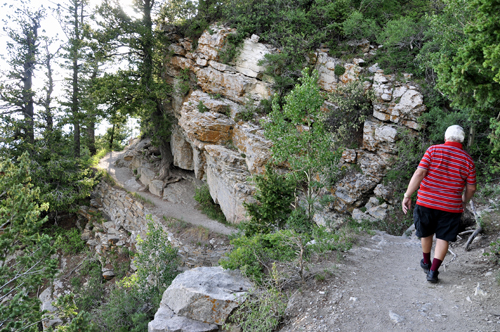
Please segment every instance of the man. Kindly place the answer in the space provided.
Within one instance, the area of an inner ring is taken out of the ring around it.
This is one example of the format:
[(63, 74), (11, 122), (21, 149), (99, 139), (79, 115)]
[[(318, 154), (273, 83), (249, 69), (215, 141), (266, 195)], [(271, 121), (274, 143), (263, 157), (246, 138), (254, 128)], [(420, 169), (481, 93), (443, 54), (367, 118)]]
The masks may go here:
[[(416, 205), (414, 211), (414, 221), (416, 229), (416, 235), (421, 238), (423, 257), (420, 264), (427, 274), (427, 282), (438, 283), (438, 270), (448, 250), (449, 241), (456, 241), (460, 219), (466, 204), (472, 197), (476, 189), (476, 177), (475, 166), (469, 154), (463, 150), (462, 145), (465, 136), (463, 128), (457, 125), (448, 127), (445, 133), (445, 144), (435, 145), (428, 148), (410, 181), (402, 203), (403, 213), (407, 213), (411, 206), (411, 195), (419, 188)], [(431, 265), (430, 256), (434, 233), (436, 237), (436, 245), (434, 253), (434, 258)]]

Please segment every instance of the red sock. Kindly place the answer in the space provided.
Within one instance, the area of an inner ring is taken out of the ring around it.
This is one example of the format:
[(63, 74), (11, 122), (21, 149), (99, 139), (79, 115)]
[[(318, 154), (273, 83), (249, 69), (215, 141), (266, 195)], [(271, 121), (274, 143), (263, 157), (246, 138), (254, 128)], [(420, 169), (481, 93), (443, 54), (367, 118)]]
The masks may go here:
[(430, 252), (428, 253), (423, 253), (423, 256), (424, 264), (429, 264), (430, 262), (430, 257), (431, 253)]
[(442, 262), (443, 261), (436, 258), (434, 258), (430, 270), (437, 271), (439, 268)]

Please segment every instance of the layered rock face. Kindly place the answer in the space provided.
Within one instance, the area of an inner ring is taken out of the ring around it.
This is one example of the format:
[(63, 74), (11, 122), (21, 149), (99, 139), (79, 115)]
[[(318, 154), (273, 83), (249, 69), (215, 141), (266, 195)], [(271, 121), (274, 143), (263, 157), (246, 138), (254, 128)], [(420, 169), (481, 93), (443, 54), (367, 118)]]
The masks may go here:
[[(173, 55), (165, 68), (165, 79), (176, 87), (170, 110), (177, 120), (172, 133), (171, 146), (175, 166), (195, 172), (197, 178), (208, 182), (213, 200), (219, 203), (228, 221), (237, 223), (245, 219), (243, 203), (250, 201), (254, 190), (247, 179), (250, 175), (263, 172), (264, 166), (270, 158), (271, 142), (265, 139), (263, 131), (256, 118), (252, 122), (240, 120), (243, 113), (248, 112), (248, 105), (269, 98), (272, 94), (271, 80), (263, 74), (265, 69), (260, 61), (265, 59), (265, 55), (277, 51), (270, 46), (259, 42), (259, 38), (255, 35), (244, 41), (240, 54), (229, 64), (222, 63), (221, 57), (228, 35), (236, 31), (216, 25), (204, 32), (195, 49), (191, 40), (183, 38), (170, 29), (166, 34), (172, 43), (169, 48)], [(318, 70), (320, 88), (325, 92), (333, 92), (339, 86), (359, 79), (363, 75), (365, 89), (373, 89), (377, 100), (373, 104), (373, 114), (365, 121), (363, 129), (363, 144), (358, 149), (345, 150), (342, 162), (346, 165), (357, 165), (330, 191), (337, 198), (331, 208), (339, 212), (352, 212), (368, 203), (370, 197), (378, 197), (380, 202), (388, 199), (390, 195), (380, 183), (392, 164), (396, 152), (396, 144), (405, 128), (413, 134), (419, 130), (417, 119), (427, 109), (423, 103), (423, 96), (416, 85), (409, 82), (409, 75), (398, 81), (394, 75), (385, 75), (377, 65), (365, 69), (363, 58), (356, 58), (349, 62), (329, 56), (328, 49), (318, 49), (309, 59), (311, 66)], [(377, 48), (364, 41), (356, 44), (366, 57), (373, 55)], [(356, 211), (355, 215), (370, 218), (382, 218), (384, 213), (374, 212), (369, 214)], [(340, 77), (335, 74), (335, 67), (345, 67)], [(150, 191), (158, 190), (151, 181)], [(388, 207), (381, 203), (377, 211)], [(325, 101), (324, 109), (333, 105)]]

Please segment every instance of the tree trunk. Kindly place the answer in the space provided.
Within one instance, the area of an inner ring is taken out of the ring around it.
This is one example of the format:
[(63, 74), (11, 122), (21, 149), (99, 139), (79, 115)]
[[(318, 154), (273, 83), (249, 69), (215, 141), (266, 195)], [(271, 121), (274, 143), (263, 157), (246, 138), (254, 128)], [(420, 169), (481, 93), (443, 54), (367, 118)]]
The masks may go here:
[(113, 124), (110, 138), (109, 145), (109, 149), (112, 150), (113, 150), (114, 132), (115, 134), (115, 124)]
[[(78, 46), (80, 38), (79, 22), (78, 7), (79, 3), (75, 1), (73, 10), (74, 26), (75, 39), (74, 39), (71, 52), (72, 52), (73, 63), (72, 68), (73, 73), (72, 80), (72, 97), (71, 110), (73, 119), (74, 131), (74, 154), (75, 158), (80, 158), (80, 130), (79, 107), (79, 99), (78, 92), (79, 94), (78, 83), (78, 74), (79, 70), (78, 65)], [(83, 3), (82, 8), (83, 10)]]
[(27, 141), (32, 145), (34, 142), (34, 104), (32, 86), (33, 73), (35, 68), (36, 61), (35, 61), (37, 42), (37, 35), (39, 23), (33, 18), (30, 32), (28, 32), (27, 41), (28, 52), (26, 60), (24, 64), (24, 72), (23, 101), (24, 105), (25, 133)]
[(47, 87), (45, 100), (43, 101), (44, 113), (45, 122), (46, 122), (45, 129), (48, 133), (53, 131), (53, 117), (51, 107), (50, 105), (52, 100), (51, 96), (53, 92), (54, 86), (52, 71), (51, 64), (52, 56), (49, 50), (49, 45), (46, 41), (45, 47), (47, 58), (46, 56), (45, 64), (47, 71), (48, 85)]
[(93, 118), (89, 121), (87, 128), (88, 144), (89, 152), (90, 150), (90, 155), (93, 156), (96, 154), (95, 137), (95, 117), (91, 117)]

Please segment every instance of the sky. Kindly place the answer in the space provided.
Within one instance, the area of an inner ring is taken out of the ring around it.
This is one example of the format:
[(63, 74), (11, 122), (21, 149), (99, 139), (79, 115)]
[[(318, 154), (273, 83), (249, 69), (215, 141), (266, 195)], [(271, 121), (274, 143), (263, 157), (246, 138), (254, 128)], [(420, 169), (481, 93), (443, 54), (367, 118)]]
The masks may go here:
[[(41, 29), (45, 30), (45, 34), (51, 37), (60, 39), (61, 41), (52, 45), (51, 51), (57, 50), (61, 42), (63, 42), (65, 38), (64, 33), (55, 15), (51, 10), (47, 10), (46, 18), (41, 22)], [(61, 67), (54, 68), (55, 73), (54, 77), (56, 88), (54, 92), (55, 97), (63, 98), (64, 94), (62, 90), (62, 83), (67, 75)], [(3, 21), (8, 13), (12, 11), (19, 0), (0, 0), (0, 27), (4, 25)], [(65, 4), (67, 0), (31, 0), (32, 5), (43, 5), (46, 9), (57, 7), (57, 3)], [(0, 55), (6, 54), (7, 43), (8, 39), (3, 29), (0, 29)], [(109, 123), (104, 120), (98, 127), (96, 131), (97, 136), (105, 133), (107, 127), (109, 127)], [(34, 81), (35, 88), (39, 88), (43, 87), (44, 75), (39, 72), (39, 77), (35, 76)], [(121, 3), (126, 11), (129, 10), (129, 14), (133, 13), (131, 6), (132, 0), (120, 0)], [(93, 8), (101, 3), (101, 0), (89, 0), (90, 7)], [(4, 71), (7, 67), (6, 62), (2, 59), (0, 59), (0, 69)], [(137, 126), (137, 119), (131, 119), (129, 125), (133, 127)], [(134, 129), (133, 135), (138, 135), (138, 130)]]

